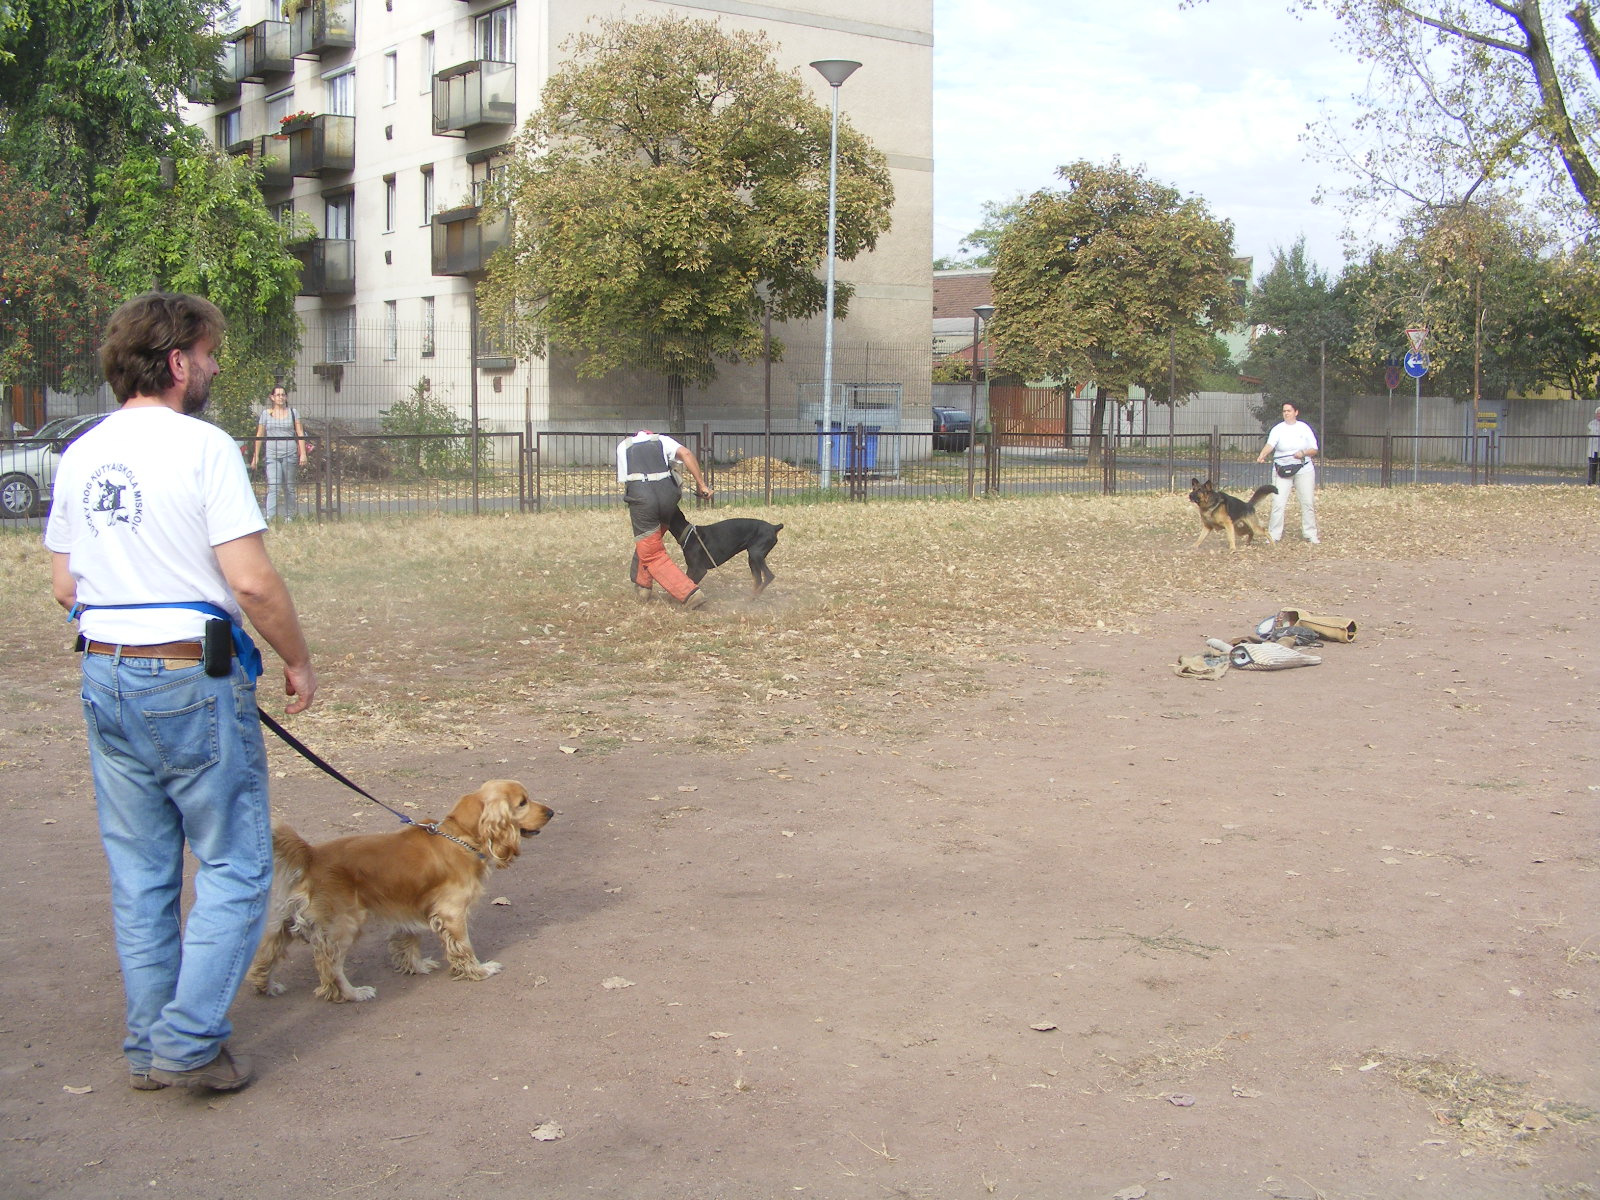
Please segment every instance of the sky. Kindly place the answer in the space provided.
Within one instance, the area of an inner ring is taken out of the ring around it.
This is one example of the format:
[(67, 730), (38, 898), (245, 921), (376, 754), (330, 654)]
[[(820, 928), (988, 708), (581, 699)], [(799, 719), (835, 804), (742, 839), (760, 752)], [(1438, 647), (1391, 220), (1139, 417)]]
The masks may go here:
[(1289, 247), (1303, 233), (1310, 259), (1334, 275), (1342, 265), (1342, 217), (1334, 203), (1314, 204), (1319, 185), (1340, 183), (1329, 165), (1310, 160), (1301, 134), (1324, 114), (1324, 100), (1338, 113), (1350, 95), (1365, 90), (1366, 69), (1334, 41), (1336, 22), (1321, 13), (1290, 15), (1289, 0), (1212, 0), (1186, 8), (1175, 0), (934, 0), (935, 256), (954, 255), (962, 238), (982, 222), (984, 201), (1007, 202), (1019, 193), (1062, 186), (1055, 168), (1080, 158), (1144, 166), (1152, 178), (1205, 200), (1213, 214), (1233, 221), (1236, 253), (1254, 256), (1257, 277), (1270, 266), (1273, 249)]

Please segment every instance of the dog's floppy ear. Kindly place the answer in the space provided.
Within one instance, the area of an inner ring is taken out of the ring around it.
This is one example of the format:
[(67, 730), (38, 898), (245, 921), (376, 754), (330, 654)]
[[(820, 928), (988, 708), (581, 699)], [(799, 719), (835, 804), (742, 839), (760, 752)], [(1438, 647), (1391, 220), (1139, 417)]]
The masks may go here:
[(481, 811), (476, 830), (480, 845), (497, 867), (506, 867), (520, 853), (521, 833), (512, 816), (513, 797), (510, 789), (500, 780), (494, 784), (486, 784), (476, 795), (481, 798)]

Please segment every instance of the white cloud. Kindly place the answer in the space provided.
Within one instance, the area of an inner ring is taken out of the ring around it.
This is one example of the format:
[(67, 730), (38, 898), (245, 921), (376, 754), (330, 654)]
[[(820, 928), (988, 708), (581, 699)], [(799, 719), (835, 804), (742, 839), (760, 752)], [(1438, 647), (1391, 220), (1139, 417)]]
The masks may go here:
[(1221, 0), (1182, 9), (1177, 0), (1126, 0), (1116, 5), (1083, 5), (1055, 0), (1011, 0), (1001, 6), (964, 0), (935, 0), (935, 254), (949, 254), (982, 219), (982, 204), (1057, 184), (1056, 167), (1079, 158), (1144, 165), (1153, 177), (1205, 200), (1216, 214), (1234, 220), (1236, 247), (1264, 268), (1274, 247), (1290, 245), (1303, 232), (1313, 259), (1332, 270), (1341, 264), (1339, 212), (1313, 202), (1319, 186), (1338, 185), (1329, 165), (1308, 160), (1302, 135), (1325, 99), (1337, 106), (1366, 81), (1363, 66), (1334, 42), (1337, 29), (1330, 17), (1288, 14), (1285, 0)]

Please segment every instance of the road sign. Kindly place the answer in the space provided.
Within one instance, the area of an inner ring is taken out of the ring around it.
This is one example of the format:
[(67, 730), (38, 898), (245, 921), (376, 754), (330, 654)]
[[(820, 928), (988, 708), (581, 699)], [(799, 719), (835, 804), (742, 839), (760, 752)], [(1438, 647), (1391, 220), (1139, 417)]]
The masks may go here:
[(1399, 384), (1401, 377), (1401, 372), (1399, 367), (1392, 365), (1385, 367), (1385, 383), (1388, 390), (1393, 391)]
[(1422, 353), (1429, 331), (1424, 327), (1407, 328), (1406, 333), (1413, 351), (1418, 353)]
[(1403, 361), (1404, 370), (1407, 375), (1415, 379), (1420, 379), (1428, 374), (1430, 361), (1428, 354), (1424, 351), (1415, 350), (1406, 354)]

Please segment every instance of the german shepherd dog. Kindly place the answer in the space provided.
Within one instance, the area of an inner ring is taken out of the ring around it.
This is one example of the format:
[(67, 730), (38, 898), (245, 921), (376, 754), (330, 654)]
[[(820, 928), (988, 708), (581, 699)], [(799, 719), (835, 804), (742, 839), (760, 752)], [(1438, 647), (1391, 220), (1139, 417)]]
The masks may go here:
[(1202, 522), (1202, 532), (1193, 547), (1198, 549), (1212, 530), (1226, 531), (1231, 551), (1238, 549), (1237, 538), (1242, 535), (1251, 544), (1257, 536), (1265, 536), (1265, 530), (1256, 511), (1257, 505), (1265, 496), (1277, 494), (1277, 488), (1270, 484), (1258, 487), (1247, 502), (1217, 489), (1209, 478), (1203, 483), (1196, 478), (1192, 478), (1189, 499), (1197, 508)]

